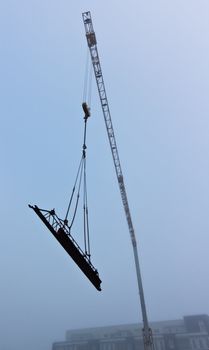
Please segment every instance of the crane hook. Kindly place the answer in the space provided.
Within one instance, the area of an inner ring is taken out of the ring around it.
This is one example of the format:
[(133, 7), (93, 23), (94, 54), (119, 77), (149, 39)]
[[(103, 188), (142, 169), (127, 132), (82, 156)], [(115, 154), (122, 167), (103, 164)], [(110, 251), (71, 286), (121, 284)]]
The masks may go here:
[(83, 101), (82, 106), (85, 116), (84, 117), (85, 120), (89, 119), (87, 118), (90, 117), (90, 109), (85, 101), (84, 103)]

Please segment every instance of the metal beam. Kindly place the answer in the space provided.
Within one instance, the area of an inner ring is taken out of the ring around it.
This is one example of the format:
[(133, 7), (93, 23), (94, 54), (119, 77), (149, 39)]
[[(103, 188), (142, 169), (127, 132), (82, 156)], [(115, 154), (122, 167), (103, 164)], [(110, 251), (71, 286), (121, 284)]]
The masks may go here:
[(35, 212), (50, 231), (56, 239), (70, 256), (82, 271), (95, 287), (99, 291), (101, 291), (101, 285), (100, 287), (102, 281), (100, 280), (98, 272), (92, 264), (88, 255), (85, 254), (73, 238), (69, 230), (68, 226), (63, 224), (63, 221), (58, 218), (54, 210), (51, 211), (38, 208), (35, 204), (35, 206), (28, 205)]

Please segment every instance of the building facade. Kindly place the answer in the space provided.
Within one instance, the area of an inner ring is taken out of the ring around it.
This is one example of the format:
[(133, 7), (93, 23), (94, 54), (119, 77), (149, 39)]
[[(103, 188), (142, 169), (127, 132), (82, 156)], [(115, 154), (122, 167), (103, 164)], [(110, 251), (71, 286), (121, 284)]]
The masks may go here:
[[(66, 341), (53, 343), (52, 350), (143, 350), (142, 324), (129, 324), (127, 325), (120, 325), (103, 327), (79, 329), (75, 330), (68, 330), (66, 333)], [(155, 348), (155, 350), (209, 350), (209, 315), (193, 315), (183, 317), (183, 319), (166, 321), (155, 322), (149, 323), (152, 329)]]

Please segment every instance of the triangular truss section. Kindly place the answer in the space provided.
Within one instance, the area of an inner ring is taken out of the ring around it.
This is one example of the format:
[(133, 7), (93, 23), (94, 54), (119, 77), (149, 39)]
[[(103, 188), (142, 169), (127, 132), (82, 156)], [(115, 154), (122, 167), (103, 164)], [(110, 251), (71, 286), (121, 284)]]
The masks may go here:
[(29, 205), (30, 208), (34, 210), (34, 211), (39, 217), (46, 226), (57, 240), (70, 256), (91, 282), (97, 290), (101, 291), (101, 281), (98, 272), (92, 264), (90, 258), (88, 254), (84, 253), (80, 247), (71, 235), (69, 226), (65, 224), (63, 220), (62, 220), (56, 215), (55, 210), (47, 210), (41, 209), (35, 205), (33, 206)]

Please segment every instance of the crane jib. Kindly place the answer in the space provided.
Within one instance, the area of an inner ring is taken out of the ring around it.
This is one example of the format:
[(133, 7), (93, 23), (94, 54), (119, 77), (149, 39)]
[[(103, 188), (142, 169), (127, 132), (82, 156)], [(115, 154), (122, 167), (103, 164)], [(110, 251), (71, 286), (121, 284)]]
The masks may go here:
[(94, 31), (90, 11), (82, 13), (86, 36), (87, 42), (89, 49), (97, 85), (100, 100), (104, 118), (109, 141), (116, 173), (124, 209), (132, 242), (136, 271), (141, 307), (144, 328), (143, 329), (144, 350), (153, 350), (154, 347), (153, 342), (152, 331), (150, 327), (149, 327), (146, 309), (143, 289), (141, 276), (140, 271), (138, 255), (137, 246), (129, 207), (122, 172), (117, 146), (112, 123), (105, 87), (104, 81), (97, 48), (97, 43), (96, 36)]

